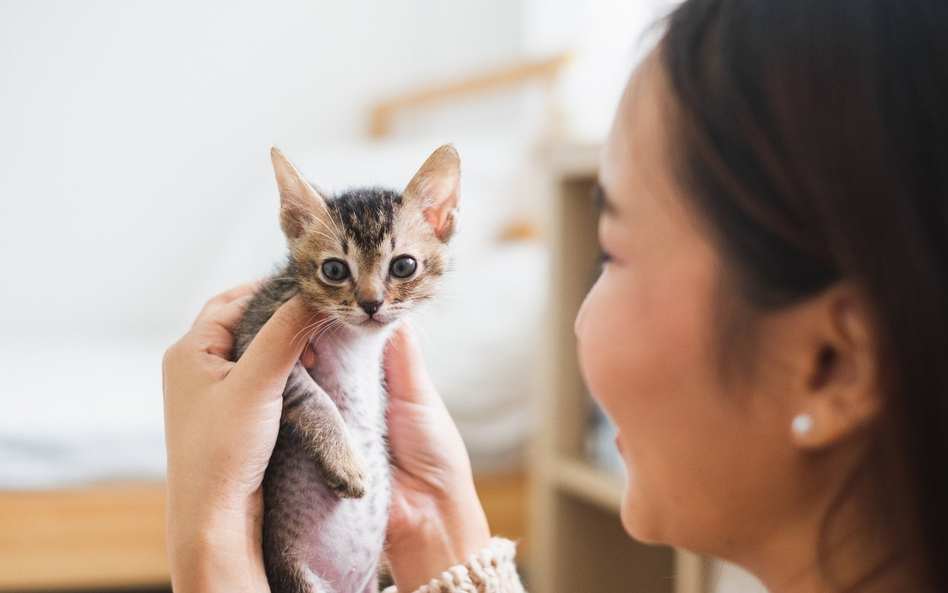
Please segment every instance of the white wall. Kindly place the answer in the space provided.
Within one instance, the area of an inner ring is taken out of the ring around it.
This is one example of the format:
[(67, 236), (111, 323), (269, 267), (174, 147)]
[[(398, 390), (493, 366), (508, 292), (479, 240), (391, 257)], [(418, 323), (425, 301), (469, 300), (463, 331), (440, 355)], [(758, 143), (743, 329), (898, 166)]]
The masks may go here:
[(600, 141), (608, 132), (613, 116), (626, 81), (634, 67), (654, 44), (661, 30), (661, 20), (682, 0), (520, 0), (523, 5), (523, 47), (529, 55), (545, 55), (552, 52), (567, 50), (572, 52), (573, 61), (558, 84), (558, 98), (565, 117), (565, 132), (572, 138), (590, 142)]
[[(520, 51), (520, 3), (507, 0), (349, 0), (241, 2), (218, 0), (199, 2), (116, 1), (36, 2), (6, 0), (0, 8), (0, 331), (56, 334), (92, 332), (180, 333), (206, 294), (206, 278), (233, 243), (227, 237), (263, 199), (274, 214), (260, 225), (276, 228), (276, 202), (268, 156), (271, 143), (292, 150), (358, 136), (364, 129), (367, 106), (383, 95), (513, 60)], [(264, 263), (279, 255), (278, 249), (259, 258)]]

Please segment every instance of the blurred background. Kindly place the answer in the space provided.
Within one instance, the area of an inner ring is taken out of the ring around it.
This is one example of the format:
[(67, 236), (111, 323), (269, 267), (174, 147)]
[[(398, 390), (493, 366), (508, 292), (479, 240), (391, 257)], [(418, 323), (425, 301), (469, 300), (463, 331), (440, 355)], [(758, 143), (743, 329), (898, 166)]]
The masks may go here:
[(163, 539), (164, 467), (160, 363), (164, 349), (185, 332), (205, 301), (223, 290), (273, 272), (286, 251), (277, 222), (278, 198), (267, 151), (277, 144), (313, 183), (328, 189), (376, 183), (401, 189), (436, 146), (455, 143), (463, 166), (461, 230), (453, 244), (456, 266), (443, 299), (416, 319), (429, 366), (467, 442), (494, 531), (521, 540), (522, 570), (538, 593), (638, 587), (640, 591), (742, 590), (701, 559), (670, 550), (645, 549), (614, 534), (622, 478), (615, 467), (608, 424), (589, 403), (574, 367), (571, 322), (580, 297), (595, 278), (595, 224), (587, 194), (596, 174), (598, 152), (627, 76), (661, 29), (654, 24), (675, 4), (668, 0), (349, 0), (245, 2), (4, 1), (0, 1), (0, 277), (4, 278), (0, 301), (0, 590), (168, 589)]

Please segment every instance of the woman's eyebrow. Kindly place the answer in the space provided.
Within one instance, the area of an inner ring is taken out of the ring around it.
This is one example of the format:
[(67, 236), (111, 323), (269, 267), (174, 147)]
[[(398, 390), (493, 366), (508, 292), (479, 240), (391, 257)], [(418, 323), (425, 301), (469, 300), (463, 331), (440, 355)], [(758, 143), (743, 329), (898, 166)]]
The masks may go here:
[(616, 214), (615, 206), (608, 199), (605, 192), (600, 184), (596, 184), (593, 190), (592, 195), (593, 201), (597, 209), (600, 214), (606, 214), (612, 216)]

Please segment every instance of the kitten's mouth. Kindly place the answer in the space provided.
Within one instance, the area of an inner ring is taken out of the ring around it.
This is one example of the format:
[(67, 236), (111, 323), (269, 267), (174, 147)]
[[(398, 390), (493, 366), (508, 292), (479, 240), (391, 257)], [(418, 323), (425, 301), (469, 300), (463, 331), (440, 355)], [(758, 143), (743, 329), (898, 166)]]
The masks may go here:
[(388, 325), (395, 320), (392, 318), (380, 318), (376, 315), (368, 316), (354, 322), (354, 325), (369, 329), (379, 329)]

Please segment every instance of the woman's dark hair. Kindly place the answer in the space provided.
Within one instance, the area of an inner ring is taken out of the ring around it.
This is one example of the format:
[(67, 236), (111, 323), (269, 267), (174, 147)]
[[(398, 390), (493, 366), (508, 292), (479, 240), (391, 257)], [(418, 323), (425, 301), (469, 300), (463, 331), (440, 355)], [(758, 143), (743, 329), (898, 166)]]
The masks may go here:
[(931, 587), (948, 588), (948, 457), (948, 3), (944, 0), (687, 0), (671, 16), (659, 51), (674, 95), (677, 162), (690, 198), (714, 232), (745, 301), (756, 310), (774, 310), (797, 303), (843, 281), (854, 284), (868, 300), (879, 339), (879, 365), (886, 406), (874, 435), (874, 459), (866, 461), (891, 509), (907, 511), (918, 541), (909, 553), (923, 561)]

